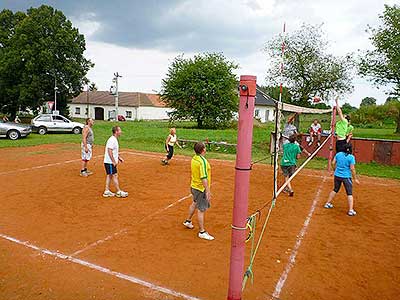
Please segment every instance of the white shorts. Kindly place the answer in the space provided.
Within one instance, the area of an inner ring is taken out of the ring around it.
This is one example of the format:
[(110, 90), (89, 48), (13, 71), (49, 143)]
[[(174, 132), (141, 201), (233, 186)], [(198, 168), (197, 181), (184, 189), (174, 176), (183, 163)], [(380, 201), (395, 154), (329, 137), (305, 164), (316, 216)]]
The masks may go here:
[(91, 144), (87, 144), (88, 152), (85, 152), (84, 146), (82, 143), (81, 148), (81, 156), (83, 161), (90, 161), (92, 157), (92, 146)]

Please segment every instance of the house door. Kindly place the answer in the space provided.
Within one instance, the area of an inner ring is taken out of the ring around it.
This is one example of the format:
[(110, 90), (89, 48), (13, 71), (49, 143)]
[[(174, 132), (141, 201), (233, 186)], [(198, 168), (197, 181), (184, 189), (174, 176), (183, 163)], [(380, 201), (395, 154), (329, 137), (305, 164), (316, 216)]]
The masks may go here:
[(374, 156), (374, 161), (375, 161), (382, 164), (390, 164), (391, 160), (392, 149), (393, 143), (391, 142), (377, 142), (375, 143)]
[(104, 120), (104, 108), (100, 107), (95, 107), (95, 120)]

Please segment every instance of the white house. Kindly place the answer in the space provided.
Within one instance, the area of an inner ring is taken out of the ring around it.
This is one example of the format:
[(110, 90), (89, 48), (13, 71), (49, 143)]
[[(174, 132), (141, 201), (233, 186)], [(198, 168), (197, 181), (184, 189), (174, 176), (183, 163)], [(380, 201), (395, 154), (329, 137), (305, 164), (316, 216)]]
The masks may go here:
[[(173, 111), (173, 109), (166, 106), (157, 94), (150, 94), (134, 92), (120, 92), (119, 97), (118, 114), (123, 116), (128, 120), (165, 120), (169, 119), (168, 113)], [(70, 112), (71, 116), (75, 118), (84, 118), (91, 117), (97, 120), (107, 120), (113, 118), (115, 115), (115, 101), (114, 96), (107, 91), (91, 91), (89, 92), (83, 92), (79, 95), (71, 100), (69, 104)]]
[(258, 87), (256, 91), (255, 102), (255, 108), (254, 117), (259, 120), (263, 123), (274, 120), (275, 112), (275, 102), (271, 97), (264, 93), (263, 93)]

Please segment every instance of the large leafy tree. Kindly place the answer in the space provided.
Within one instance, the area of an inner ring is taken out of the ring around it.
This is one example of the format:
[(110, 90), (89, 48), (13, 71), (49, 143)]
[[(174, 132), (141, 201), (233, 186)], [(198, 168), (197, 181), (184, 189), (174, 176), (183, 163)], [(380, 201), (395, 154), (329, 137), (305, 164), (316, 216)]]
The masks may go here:
[(304, 106), (311, 106), (310, 100), (315, 96), (319, 96), (324, 100), (328, 100), (332, 94), (344, 94), (353, 90), (352, 77), (353, 61), (350, 55), (342, 57), (331, 55), (326, 52), (328, 44), (327, 40), (320, 26), (315, 26), (303, 24), (300, 29), (287, 35), (285, 39), (284, 70), (281, 77), (281, 58), (282, 36), (278, 36), (269, 41), (265, 49), (270, 59), (270, 64), (266, 78), (268, 84), (277, 86), (282, 80), (291, 95), (292, 102)]
[(393, 87), (391, 94), (395, 96), (400, 96), (400, 13), (400, 6), (396, 5), (390, 6), (385, 4), (384, 14), (379, 16), (383, 24), (376, 28), (369, 28), (371, 35), (370, 39), (374, 48), (373, 50), (367, 51), (360, 57), (359, 72), (362, 76), (365, 76), (378, 86), (387, 85)]
[(208, 128), (223, 127), (232, 119), (233, 115), (237, 110), (238, 101), (237, 88), (237, 79), (233, 72), (238, 66), (225, 58), (222, 54), (216, 53), (195, 55), (194, 58), (185, 58), (182, 56), (176, 57), (169, 67), (166, 77), (162, 82), (162, 88), (160, 93), (164, 101), (175, 110), (170, 115), (171, 121), (180, 120), (191, 120), (196, 121), (199, 128)]
[(45, 5), (35, 8), (30, 8), (26, 13), (20, 12), (13, 13), (9, 10), (0, 11), (0, 109), (5, 113), (10, 113), (12, 118), (20, 110), (30, 109), (35, 110), (46, 101), (53, 100), (55, 81), (57, 86), (57, 107), (62, 113), (66, 113), (67, 100), (81, 91), (87, 72), (93, 64), (84, 57), (85, 45), (85, 39), (66, 17), (62, 12)]
[(376, 105), (377, 100), (375, 98), (371, 97), (367, 97), (363, 98), (361, 102), (360, 107), (363, 106), (367, 106)]

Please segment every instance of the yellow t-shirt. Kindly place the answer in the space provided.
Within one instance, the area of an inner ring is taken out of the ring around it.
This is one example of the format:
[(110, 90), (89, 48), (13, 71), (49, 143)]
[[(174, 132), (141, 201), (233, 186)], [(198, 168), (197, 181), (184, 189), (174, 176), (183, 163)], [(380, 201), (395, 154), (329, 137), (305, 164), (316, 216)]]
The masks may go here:
[(204, 185), (203, 187), (202, 179), (207, 179), (210, 187), (211, 183), (211, 167), (207, 160), (202, 156), (200, 155), (194, 155), (191, 161), (191, 187), (202, 192), (205, 190)]

